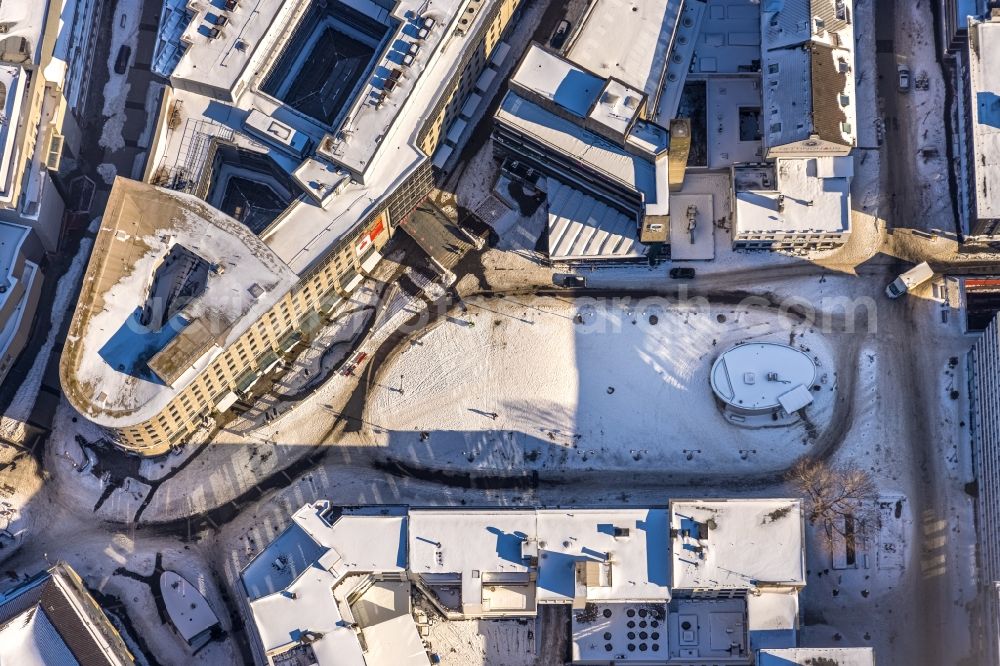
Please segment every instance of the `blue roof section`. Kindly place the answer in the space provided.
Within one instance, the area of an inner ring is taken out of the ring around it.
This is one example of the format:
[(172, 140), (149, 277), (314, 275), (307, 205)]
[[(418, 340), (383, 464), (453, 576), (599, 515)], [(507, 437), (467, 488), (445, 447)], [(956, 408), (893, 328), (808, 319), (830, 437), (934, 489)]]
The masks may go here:
[(294, 523), (283, 532), (244, 569), (241, 576), (244, 587), (251, 601), (285, 589), (309, 567), (316, 562), (326, 549), (315, 542), (301, 527)]

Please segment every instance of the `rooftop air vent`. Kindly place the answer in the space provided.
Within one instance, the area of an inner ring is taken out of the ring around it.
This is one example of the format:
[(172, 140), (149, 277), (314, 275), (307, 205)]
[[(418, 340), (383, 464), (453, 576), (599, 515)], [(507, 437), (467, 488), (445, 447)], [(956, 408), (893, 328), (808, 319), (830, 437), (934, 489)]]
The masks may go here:
[(225, 0), (225, 9), (228, 11), (233, 11), (237, 9), (239, 5), (238, 0)]
[(465, 10), (458, 20), (455, 31), (458, 36), (465, 36), (468, 30), (482, 6), (485, 0), (469, 0)]

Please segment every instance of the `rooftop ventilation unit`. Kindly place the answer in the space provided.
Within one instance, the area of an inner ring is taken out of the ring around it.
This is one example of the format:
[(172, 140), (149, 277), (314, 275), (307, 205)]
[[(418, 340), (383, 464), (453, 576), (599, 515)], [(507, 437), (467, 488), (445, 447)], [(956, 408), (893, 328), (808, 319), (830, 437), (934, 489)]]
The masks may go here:
[(465, 10), (459, 15), (455, 29), (455, 33), (459, 36), (465, 36), (485, 1), (486, 0), (469, 0)]
[(213, 40), (221, 36), (221, 30), (217, 27), (212, 27), (207, 34), (209, 38)]
[(236, 10), (239, 6), (238, 0), (225, 0), (224, 6), (227, 11), (232, 11)]

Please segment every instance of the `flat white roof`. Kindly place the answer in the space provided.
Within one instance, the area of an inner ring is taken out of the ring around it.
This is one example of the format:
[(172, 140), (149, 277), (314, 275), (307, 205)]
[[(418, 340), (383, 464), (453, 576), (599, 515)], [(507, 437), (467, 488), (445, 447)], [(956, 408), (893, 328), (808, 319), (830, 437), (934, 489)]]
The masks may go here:
[(766, 640), (770, 637), (779, 637), (780, 642), (774, 642), (768, 644), (781, 646), (795, 644), (794, 635), (798, 627), (799, 607), (798, 588), (786, 588), (778, 591), (766, 590), (747, 596), (747, 606), (748, 628), (752, 636), (755, 631)]
[[(707, 124), (710, 129), (707, 139), (708, 168), (725, 168), (734, 164), (762, 162), (764, 155), (762, 140), (748, 131), (750, 127), (743, 125), (750, 120), (741, 117), (741, 109), (761, 111), (761, 101), (760, 79), (711, 77), (706, 82), (706, 104)], [(767, 122), (767, 116), (759, 114), (760, 123)]]
[(761, 650), (758, 654), (757, 666), (818, 666), (822, 664), (829, 664), (833, 666), (875, 666), (874, 650), (870, 647), (844, 647), (842, 648), (797, 648), (767, 649)]
[(201, 633), (210, 629), (219, 623), (217, 616), (202, 593), (183, 577), (172, 571), (165, 571), (161, 574), (159, 585), (164, 604), (171, 621), (185, 640), (189, 642)]
[(400, 510), (371, 508), (346, 512), (330, 523), (322, 515), (324, 508), (320, 503), (302, 506), (293, 516), (293, 521), (320, 545), (328, 549), (319, 560), (324, 568), (343, 574), (351, 571), (378, 572), (401, 571), (406, 569), (405, 546), (407, 517)]
[(459, 574), (461, 581), (461, 601), (466, 613), (480, 613), (482, 601), (483, 574), (523, 574), (525, 584), (530, 567), (522, 554), (522, 543), (537, 540), (536, 516), (533, 510), (498, 510), (412, 509), (409, 514), (409, 568), (416, 575)]
[(590, 108), (597, 99), (605, 83), (604, 79), (584, 70), (570, 62), (549, 52), (534, 42), (528, 48), (520, 64), (510, 79), (510, 83), (522, 86), (532, 91), (541, 98), (550, 100), (577, 116), (586, 117)]
[(588, 560), (610, 564), (610, 585), (587, 588), (587, 601), (669, 601), (669, 541), (668, 511), (664, 509), (606, 509), (538, 510), (537, 515), (539, 562), (537, 597), (539, 601), (570, 601), (574, 598), (576, 562)]
[(651, 100), (656, 98), (668, 60), (670, 41), (684, 3), (678, 0), (593, 0), (567, 51), (567, 57), (603, 78), (613, 77), (647, 94)]
[(810, 388), (814, 383), (817, 370), (814, 361), (804, 352), (783, 344), (764, 342), (741, 344), (723, 353), (714, 363), (711, 370), (711, 384), (716, 396), (734, 407), (750, 410), (760, 410), (776, 408), (781, 405), (783, 396), (800, 387)]
[(31, 54), (31, 60), (35, 65), (40, 64), (43, 53), (42, 44), (46, 22), (50, 8), (54, 10), (61, 10), (63, 3), (50, 0), (32, 0), (0, 3), (0, 23), (9, 25), (2, 38), (21, 37), (26, 38)]
[(757, 70), (754, 61), (759, 61), (761, 56), (761, 39), (760, 4), (743, 0), (711, 0), (704, 14), (696, 40), (694, 73), (713, 75)]
[(581, 119), (587, 118), (606, 126), (621, 135), (626, 134), (630, 125), (636, 118), (645, 96), (645, 92), (614, 79), (598, 76), (555, 54), (533, 43), (529, 47), (519, 66), (511, 78), (511, 82), (528, 90), (539, 98), (552, 102)]
[[(404, 573), (431, 586), (461, 586), (462, 612), (470, 617), (505, 609), (511, 615), (535, 614), (535, 602), (568, 603), (584, 596), (598, 611), (592, 620), (573, 619), (575, 652), (598, 655), (610, 641), (613, 650), (626, 645), (627, 621), (649, 623), (639, 629), (660, 634), (647, 639), (667, 652), (696, 648), (701, 657), (724, 657), (736, 640), (743, 656), (746, 646), (745, 600), (678, 600), (680, 614), (705, 625), (704, 631), (670, 639), (679, 629), (665, 620), (672, 588), (733, 589), (757, 587), (762, 599), (750, 619), (750, 630), (777, 631), (794, 622), (797, 586), (804, 584), (802, 516), (799, 500), (692, 500), (671, 503), (669, 510), (662, 507), (502, 509), (371, 507), (344, 508), (341, 513), (324, 501), (306, 505), (293, 514), (293, 524), (240, 573), (265, 651), (286, 649), (319, 633), (323, 638), (311, 642), (319, 664), (386, 666), (422, 659), (407, 599), (409, 583), (387, 583), (348, 606), (345, 600), (362, 584), (366, 573)], [(597, 562), (600, 573), (585, 584), (576, 577), (577, 562)], [(502, 605), (510, 599), (492, 585), (525, 598), (526, 606)], [(277, 581), (270, 572), (292, 566), (298, 571)], [(369, 645), (365, 653), (350, 625), (354, 621)], [(692, 566), (696, 544), (709, 554)], [(308, 552), (299, 541), (312, 540), (318, 548)], [(781, 582), (785, 587), (763, 586), (768, 582)], [(616, 634), (611, 640), (603, 637), (604, 631)]]
[[(248, 594), (251, 609), (265, 652), (308, 641), (308, 634), (323, 635), (310, 643), (319, 665), (376, 666), (392, 664), (415, 664), (412, 636), (406, 632), (406, 621), (394, 629), (400, 632), (399, 650), (377, 648), (370, 654), (363, 650), (356, 634), (344, 617), (347, 597), (364, 574), (402, 572), (406, 566), (406, 514), (402, 509), (389, 507), (365, 507), (345, 510), (333, 519), (327, 502), (304, 505), (292, 515), (293, 524), (255, 558), (240, 574)], [(380, 616), (372, 610), (364, 618), (371, 626), (409, 616), (409, 604), (402, 613), (395, 604), (389, 604)], [(384, 600), (396, 599), (396, 594), (389, 594)], [(373, 629), (375, 637), (383, 634), (379, 629)]]
[[(32, 231), (29, 227), (9, 222), (0, 221), (0, 283), (7, 283), (11, 278), (21, 252), (22, 245)], [(2, 296), (0, 296), (0, 303), (2, 303)]]
[(981, 219), (1000, 218), (1000, 66), (1000, 20), (971, 23), (973, 33), (969, 40), (970, 80), (972, 145), (973, 155), (970, 159), (973, 166), (975, 184), (973, 188), (976, 206), (976, 215)]
[[(740, 168), (737, 174), (735, 228), (737, 234), (828, 234), (847, 233), (850, 228), (850, 177), (821, 178), (815, 174), (824, 172), (822, 163), (829, 160), (845, 161), (846, 166), (853, 164), (853, 156), (841, 157), (797, 158), (780, 158), (776, 161), (774, 182), (769, 185), (741, 187), (740, 172), (755, 171), (768, 171), (768, 169)], [(846, 173), (852, 173), (853, 169), (847, 168)]]
[(252, 601), (250, 607), (265, 653), (308, 640), (309, 635), (322, 634), (322, 638), (310, 644), (316, 656), (316, 663), (325, 666), (366, 666), (362, 650), (355, 631), (344, 622), (335, 595), (336, 577), (328, 571), (315, 567), (311, 567), (283, 591)]
[(806, 581), (804, 558), (803, 515), (801, 501), (796, 499), (742, 499), (738, 500), (687, 500), (671, 502), (671, 532), (675, 534), (672, 541), (672, 581), (674, 589), (743, 589), (775, 584), (803, 586)]

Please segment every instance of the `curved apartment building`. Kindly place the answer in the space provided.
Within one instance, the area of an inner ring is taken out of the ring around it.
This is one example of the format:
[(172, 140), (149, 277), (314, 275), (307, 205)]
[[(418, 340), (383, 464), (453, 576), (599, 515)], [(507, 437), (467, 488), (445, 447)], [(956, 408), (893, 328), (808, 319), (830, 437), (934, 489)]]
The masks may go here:
[[(435, 153), (456, 150), (452, 125), (465, 125), (484, 98), (474, 93), (497, 59), (510, 54), (501, 41), (520, 0), (334, 0), (314, 6), (310, 0), (264, 0), (252, 6), (229, 0), (223, 10), (191, 10), (177, 35), (179, 55), (163, 102), (145, 183), (118, 178), (109, 198), (61, 362), (61, 380), (68, 399), (81, 414), (116, 433), (119, 446), (141, 455), (160, 455), (185, 442), (194, 430), (253, 394), (254, 385), (324, 321), (375, 266), (395, 229), (432, 189)], [(314, 99), (302, 100), (301, 90), (314, 91)]]

